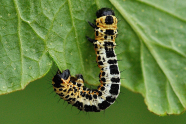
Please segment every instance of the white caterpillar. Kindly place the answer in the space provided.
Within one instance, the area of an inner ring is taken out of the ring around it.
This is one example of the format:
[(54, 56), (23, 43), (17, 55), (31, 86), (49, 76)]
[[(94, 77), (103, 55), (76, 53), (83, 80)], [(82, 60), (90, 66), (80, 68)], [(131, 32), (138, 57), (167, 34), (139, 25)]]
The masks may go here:
[(88, 112), (98, 112), (107, 108), (112, 104), (114, 103), (120, 92), (120, 72), (118, 66), (116, 55), (114, 51), (115, 45), (116, 47), (115, 39), (117, 35), (117, 19), (115, 16), (114, 11), (108, 8), (103, 8), (99, 10), (98, 10), (96, 14), (97, 18), (96, 21), (96, 25), (90, 22), (88, 23), (94, 28), (95, 32), (95, 40), (88, 37), (87, 38), (90, 42), (94, 44), (94, 48), (97, 56), (96, 60), (97, 60), (98, 67), (100, 68), (99, 80), (101, 84), (102, 85), (99, 85), (97, 89), (92, 90), (84, 86), (84, 80), (82, 75), (80, 74), (75, 77), (71, 77), (70, 75), (70, 71), (68, 69), (62, 72), (62, 74), (59, 70), (52, 80), (52, 84), (55, 92), (63, 99), (69, 103), (76, 107), (80, 110)]

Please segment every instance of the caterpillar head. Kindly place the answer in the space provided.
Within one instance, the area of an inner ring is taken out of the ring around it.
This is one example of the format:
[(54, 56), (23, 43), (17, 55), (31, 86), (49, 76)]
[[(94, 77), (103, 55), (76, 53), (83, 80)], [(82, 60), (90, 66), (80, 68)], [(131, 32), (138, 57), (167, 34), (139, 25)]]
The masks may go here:
[(108, 27), (107, 28), (111, 26), (111, 25), (115, 27), (116, 29), (117, 27), (117, 17), (116, 19), (115, 14), (113, 10), (109, 8), (103, 8), (99, 10), (98, 10), (96, 14), (97, 17), (96, 22), (96, 26), (100, 25), (102, 27), (106, 27), (104, 28)]
[(109, 8), (103, 8), (99, 10), (96, 12), (97, 19), (98, 18), (103, 16), (107, 16), (111, 15), (115, 16), (115, 14), (113, 10)]
[(67, 68), (67, 70), (64, 70), (61, 74), (61, 72), (59, 69), (56, 74), (52, 80), (53, 82), (53, 86), (55, 87), (59, 87), (62, 85), (60, 84), (68, 83), (70, 80), (70, 72)]

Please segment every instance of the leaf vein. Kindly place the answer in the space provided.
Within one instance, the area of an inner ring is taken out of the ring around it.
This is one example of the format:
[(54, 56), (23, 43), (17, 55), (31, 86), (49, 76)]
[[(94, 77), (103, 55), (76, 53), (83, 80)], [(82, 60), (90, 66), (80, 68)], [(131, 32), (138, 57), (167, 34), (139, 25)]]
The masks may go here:
[(179, 16), (174, 14), (175, 13), (172, 13), (165, 9), (157, 5), (155, 4), (157, 3), (152, 3), (149, 1), (138, 0), (140, 1), (137, 1), (143, 3), (152, 7), (160, 10), (174, 17), (175, 17), (180, 20), (186, 22), (186, 19), (183, 18)]
[(72, 1), (68, 0), (69, 9), (72, 22), (72, 24), (74, 28), (75, 32), (75, 35), (76, 39), (75, 37), (76, 41), (75, 39), (77, 45), (78, 51), (78, 52), (80, 55), (80, 60), (83, 71), (85, 73), (84, 65), (82, 55), (79, 44), (80, 44), (78, 40), (78, 36), (76, 27), (74, 23), (75, 23), (74, 20), (72, 13), (72, 7), (71, 2)]
[(14, 2), (15, 7), (17, 14), (18, 21), (17, 30), (19, 42), (20, 50), (21, 65), (21, 71), (20, 72), (22, 73), (21, 76), (21, 82), (20, 80), (21, 84), (21, 87), (24, 88), (23, 80), (23, 56), (22, 45), (22, 41), (20, 36), (21, 34), (20, 30), (21, 24), (21, 16), (17, 1), (18, 0), (13, 0)]

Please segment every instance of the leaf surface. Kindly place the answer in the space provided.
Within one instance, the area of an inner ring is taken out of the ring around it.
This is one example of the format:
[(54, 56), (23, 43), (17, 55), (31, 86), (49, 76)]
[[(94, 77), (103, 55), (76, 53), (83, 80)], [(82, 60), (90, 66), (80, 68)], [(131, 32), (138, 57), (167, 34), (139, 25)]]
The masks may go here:
[(88, 25), (87, 21), (94, 22), (96, 10), (103, 7), (108, 7), (114, 9), (119, 21), (118, 26), (119, 34), (116, 40), (117, 46), (116, 51), (119, 62), (119, 67), (121, 72), (121, 82), (123, 86), (135, 92), (141, 93), (144, 97), (149, 110), (159, 115), (174, 114), (179, 114), (185, 110), (186, 106), (186, 78), (185, 74), (186, 70), (186, 45), (185, 41), (186, 37), (186, 12), (186, 2), (182, 0), (173, 1), (167, 0), (110, 0), (94, 1), (90, 0), (86, 1), (74, 0), (51, 0), (47, 1), (27, 0), (23, 1), (19, 0), (5, 0), (0, 2), (0, 82), (0, 93), (3, 94), (22, 89), (30, 82), (44, 76), (50, 69), (54, 61), (61, 71), (67, 69), (71, 70), (71, 75), (82, 74), (87, 83), (94, 85), (99, 85), (98, 75), (100, 71), (95, 62), (96, 56), (91, 43), (89, 43), (85, 37), (86, 35), (94, 38), (94, 30)]

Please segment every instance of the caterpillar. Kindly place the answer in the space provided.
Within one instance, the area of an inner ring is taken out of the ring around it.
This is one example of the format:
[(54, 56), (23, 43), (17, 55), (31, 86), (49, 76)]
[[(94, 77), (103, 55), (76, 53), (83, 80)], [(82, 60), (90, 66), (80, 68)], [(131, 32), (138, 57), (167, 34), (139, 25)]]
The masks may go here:
[(92, 28), (93, 27), (95, 31), (95, 39), (92, 39), (87, 36), (86, 36), (89, 41), (94, 45), (95, 52), (97, 56), (96, 59), (98, 66), (100, 69), (99, 80), (101, 84), (97, 88), (92, 90), (84, 86), (84, 80), (82, 75), (80, 74), (76, 75), (76, 77), (71, 77), (70, 72), (68, 69), (61, 72), (59, 69), (56, 74), (52, 79), (52, 83), (54, 90), (59, 96), (70, 104), (71, 104), (79, 109), (79, 110), (89, 112), (99, 112), (106, 109), (107, 108), (112, 104), (114, 103), (120, 92), (120, 72), (118, 67), (117, 58), (114, 49), (116, 45), (115, 40), (116, 37), (118, 33), (117, 26), (117, 19), (113, 10), (109, 8), (102, 8), (96, 12), (97, 19), (96, 20), (96, 24), (94, 24), (88, 21), (88, 22)]

